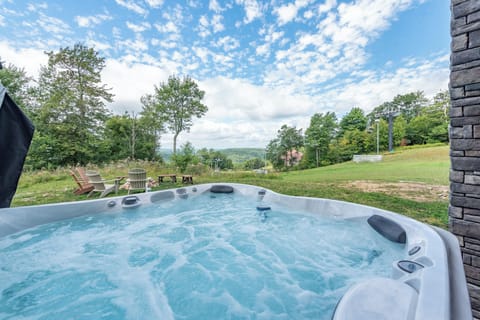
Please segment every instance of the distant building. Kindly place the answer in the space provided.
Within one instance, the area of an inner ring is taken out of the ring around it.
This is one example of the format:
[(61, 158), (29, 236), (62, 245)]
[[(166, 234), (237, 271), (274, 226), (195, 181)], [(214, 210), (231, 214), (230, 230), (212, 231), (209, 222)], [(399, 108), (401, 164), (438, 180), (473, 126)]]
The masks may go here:
[(280, 157), (284, 160), (285, 164), (285, 166), (291, 166), (298, 165), (302, 159), (303, 157), (303, 153), (297, 150), (293, 149), (294, 150), (289, 151), (286, 156), (284, 156)]

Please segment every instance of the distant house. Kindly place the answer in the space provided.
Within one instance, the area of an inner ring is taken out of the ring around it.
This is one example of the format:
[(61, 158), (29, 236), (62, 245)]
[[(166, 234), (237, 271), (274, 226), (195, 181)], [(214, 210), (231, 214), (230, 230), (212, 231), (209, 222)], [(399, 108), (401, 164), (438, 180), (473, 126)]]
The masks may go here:
[(284, 156), (280, 157), (284, 160), (285, 164), (285, 166), (291, 166), (298, 165), (302, 159), (303, 157), (303, 153), (297, 150), (293, 149), (288, 152), (286, 156)]

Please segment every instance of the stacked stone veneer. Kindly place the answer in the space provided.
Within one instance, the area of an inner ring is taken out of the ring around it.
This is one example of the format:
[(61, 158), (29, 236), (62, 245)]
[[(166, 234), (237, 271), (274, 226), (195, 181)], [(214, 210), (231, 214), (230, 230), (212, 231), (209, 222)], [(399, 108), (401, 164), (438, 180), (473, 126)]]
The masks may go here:
[(480, 319), (480, 0), (452, 0), (451, 37), (451, 60), (450, 93), (451, 98), (450, 129), (451, 158), (450, 187), (449, 225), (450, 229), (459, 239), (472, 305), (472, 311), (475, 319)]

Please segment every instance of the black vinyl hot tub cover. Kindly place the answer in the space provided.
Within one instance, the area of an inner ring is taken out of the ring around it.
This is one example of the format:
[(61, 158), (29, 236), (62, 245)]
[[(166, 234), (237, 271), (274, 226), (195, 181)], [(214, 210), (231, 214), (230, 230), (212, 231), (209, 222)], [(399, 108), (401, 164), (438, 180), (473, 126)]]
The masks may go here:
[(0, 83), (0, 208), (4, 208), (9, 207), (17, 188), (18, 181), (22, 172), (23, 166), (33, 135), (34, 127), (31, 121), (26, 117), (22, 111), (9, 96), (4, 87)]

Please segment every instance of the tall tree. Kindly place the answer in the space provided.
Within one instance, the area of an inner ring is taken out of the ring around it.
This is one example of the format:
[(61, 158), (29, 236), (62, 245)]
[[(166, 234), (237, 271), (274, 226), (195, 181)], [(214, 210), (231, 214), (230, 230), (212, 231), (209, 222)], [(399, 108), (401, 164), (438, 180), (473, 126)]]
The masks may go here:
[(448, 92), (440, 92), (433, 98), (433, 102), (428, 106), (423, 108), (418, 116), (413, 119), (407, 126), (407, 136), (411, 143), (416, 144), (443, 142), (448, 142), (448, 129), (449, 119), (448, 115), (450, 106), (450, 101)]
[(186, 131), (188, 132), (193, 124), (193, 117), (201, 118), (208, 110), (208, 107), (201, 102), (204, 96), (205, 92), (199, 89), (197, 83), (188, 76), (181, 78), (174, 75), (169, 77), (168, 81), (160, 83), (160, 85), (154, 87), (154, 94), (149, 94), (142, 96), (141, 101), (143, 105), (143, 115), (149, 114), (151, 118), (161, 119), (166, 126), (168, 130), (174, 134), (173, 141), (173, 153), (176, 153), (177, 138), (181, 132)]
[(24, 69), (17, 67), (11, 63), (7, 63), (0, 61), (2, 67), (0, 70), (0, 82), (7, 90), (10, 96), (17, 104), (19, 106), (31, 116), (31, 105), (32, 89), (30, 85), (32, 78), (28, 77)]
[(62, 48), (57, 52), (47, 52), (49, 63), (41, 68), (37, 89), (38, 109), (37, 125), (38, 132), (48, 144), (44, 149), (48, 151), (53, 165), (82, 164), (101, 161), (98, 157), (104, 123), (110, 113), (106, 107), (106, 102), (111, 102), (113, 97), (108, 88), (101, 82), (101, 72), (105, 65), (104, 58), (100, 57), (96, 51), (81, 44), (75, 44), (73, 48), (68, 47)]
[(143, 118), (139, 118), (134, 114), (130, 114), (126, 112), (125, 114), (112, 116), (106, 121), (105, 125), (104, 140), (106, 144), (109, 155), (109, 160), (132, 159), (159, 160), (160, 156), (156, 153), (155, 139), (148, 127), (148, 123)]
[(392, 101), (385, 102), (375, 108), (368, 116), (371, 122), (376, 119), (383, 118), (387, 120), (390, 113), (397, 115), (401, 113), (408, 124), (414, 117), (418, 116), (423, 108), (428, 105), (428, 100), (422, 91), (418, 91), (400, 95), (396, 95)]
[(428, 100), (422, 91), (417, 91), (402, 95), (398, 95), (394, 97), (392, 103), (395, 107), (396, 110), (400, 111), (403, 116), (407, 122), (407, 123), (415, 117), (419, 115), (422, 109), (428, 104)]
[(136, 119), (127, 113), (120, 115), (116, 115), (109, 118), (105, 123), (104, 140), (107, 145), (107, 149), (109, 150), (111, 160), (127, 159), (128, 158), (135, 159), (135, 155), (134, 142), (136, 137), (132, 137), (134, 131)]
[(363, 109), (355, 107), (341, 119), (340, 124), (340, 133), (341, 137), (346, 131), (354, 131), (352, 130), (364, 131), (367, 126), (367, 118), (364, 113)]
[(314, 155), (315, 166), (319, 166), (321, 159), (325, 159), (329, 148), (330, 143), (335, 136), (338, 127), (336, 115), (332, 112), (327, 112), (325, 115), (321, 113), (314, 114), (310, 120), (310, 125), (305, 132), (305, 138), (307, 153), (310, 159), (310, 154)]
[(295, 155), (293, 151), (298, 151), (299, 148), (303, 146), (303, 140), (302, 129), (296, 129), (296, 127), (290, 127), (286, 125), (282, 125), (281, 129), (277, 133), (277, 137), (269, 142), (267, 149), (267, 157), (272, 163), (275, 168), (287, 168), (291, 166), (300, 159), (296, 159)]

